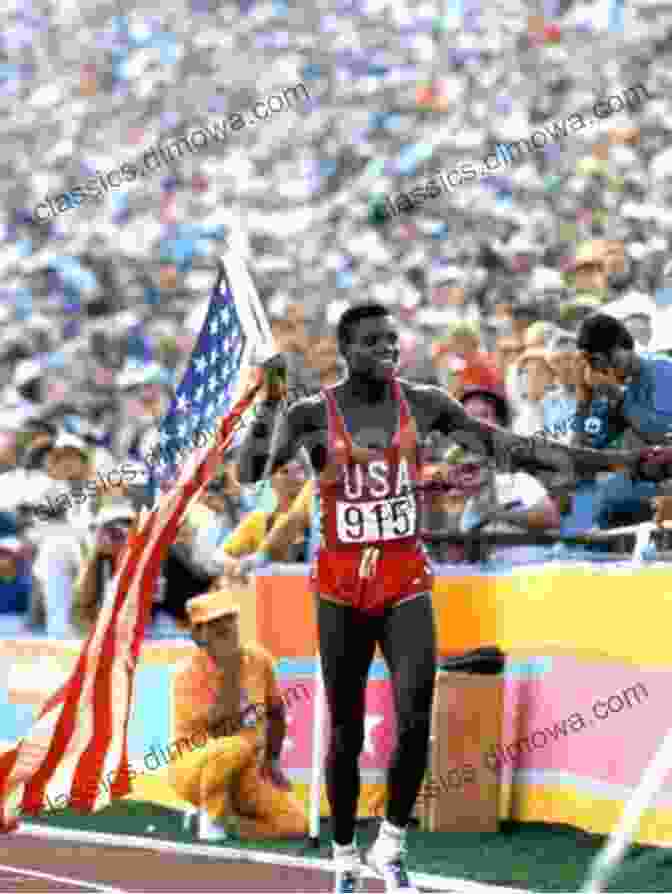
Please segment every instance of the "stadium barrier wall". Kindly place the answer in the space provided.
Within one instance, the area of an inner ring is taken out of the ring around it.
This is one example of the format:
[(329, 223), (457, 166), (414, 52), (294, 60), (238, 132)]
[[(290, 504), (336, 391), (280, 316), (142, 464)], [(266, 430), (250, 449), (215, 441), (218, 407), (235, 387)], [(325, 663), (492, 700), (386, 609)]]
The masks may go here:
[[(539, 564), (490, 575), (477, 568), (440, 566), (434, 589), (439, 651), (446, 656), (484, 645), (497, 645), (507, 654), (502, 749), (497, 756), (484, 750), (482, 764), (467, 772), (458, 767), (439, 783), (466, 785), (492, 771), (498, 757), (502, 779), (501, 818), (566, 823), (597, 833), (609, 833), (642, 772), (672, 722), (668, 708), (672, 677), (669, 631), (672, 627), (672, 569), (660, 563), (635, 570), (627, 563), (613, 565), (582, 563)], [(288, 733), (282, 763), (298, 794), (308, 799), (313, 711), (315, 635), (313, 601), (305, 566), (271, 566), (256, 578), (255, 587), (239, 592), (244, 630), (257, 629), (257, 639), (276, 656), (281, 689), (299, 688), (305, 695), (288, 708)], [(29, 728), (40, 704), (72, 670), (81, 642), (27, 638), (0, 641), (0, 729), (0, 747), (11, 747)], [(170, 681), (174, 668), (193, 648), (188, 640), (155, 640), (143, 645), (129, 727), (129, 757), (139, 763), (150, 750), (171, 743)], [(376, 656), (367, 693), (366, 739), (361, 761), (363, 785), (359, 816), (379, 815), (386, 768), (394, 742), (394, 722), (388, 677), (382, 660)], [(672, 844), (672, 786), (667, 785), (643, 820), (636, 838), (639, 843)], [(176, 807), (184, 806), (169, 788), (166, 767), (135, 779), (132, 797)], [(323, 815), (329, 809), (323, 796)]]

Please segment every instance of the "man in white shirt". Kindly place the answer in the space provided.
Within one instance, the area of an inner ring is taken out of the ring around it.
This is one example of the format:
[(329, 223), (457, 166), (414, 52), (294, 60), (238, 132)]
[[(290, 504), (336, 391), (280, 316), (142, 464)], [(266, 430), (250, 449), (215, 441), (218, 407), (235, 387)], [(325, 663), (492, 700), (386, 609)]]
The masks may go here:
[[(460, 530), (464, 533), (486, 528), (488, 532), (518, 532), (522, 530), (539, 531), (560, 526), (560, 514), (557, 506), (542, 483), (530, 474), (520, 471), (512, 473), (493, 471), (480, 494), (465, 501), (460, 523)], [(546, 554), (545, 548), (521, 546), (495, 548), (492, 558), (522, 563), (541, 558)], [(488, 422), (497, 421), (505, 425), (506, 416), (497, 418), (495, 401), (465, 400), (464, 404), (469, 414)], [(461, 457), (461, 461), (483, 462), (477, 457)]]
[[(540, 531), (561, 527), (559, 510), (542, 483), (537, 479), (525, 472), (493, 473), (491, 485), (478, 496), (467, 499), (460, 522), (460, 530), (464, 533), (483, 528), (489, 533), (499, 533), (528, 531)], [(505, 546), (494, 548), (491, 558), (518, 563), (524, 563), (545, 558), (547, 549), (533, 546)]]
[(45, 460), (46, 473), (53, 482), (51, 496), (43, 504), (51, 510), (53, 517), (49, 518), (49, 512), (42, 512), (40, 517), (49, 519), (38, 528), (39, 544), (34, 571), (45, 593), (47, 636), (75, 638), (79, 635), (69, 620), (73, 591), (95, 515), (99, 485), (86, 444), (78, 436), (63, 434), (56, 439)]

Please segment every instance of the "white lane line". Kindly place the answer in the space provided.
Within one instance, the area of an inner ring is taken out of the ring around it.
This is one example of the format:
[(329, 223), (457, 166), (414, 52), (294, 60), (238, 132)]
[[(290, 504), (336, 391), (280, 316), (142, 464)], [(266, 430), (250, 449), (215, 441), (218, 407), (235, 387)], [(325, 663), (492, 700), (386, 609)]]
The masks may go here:
[[(35, 823), (21, 822), (20, 833), (46, 839), (105, 845), (122, 848), (146, 849), (178, 856), (198, 856), (213, 859), (257, 863), (320, 870), (326, 873), (333, 873), (333, 864), (331, 860), (320, 858), (296, 857), (279, 853), (231, 848), (220, 845), (188, 844), (145, 837), (85, 831), (74, 829), (52, 827)], [(534, 894), (530, 889), (515, 888), (441, 876), (433, 874), (410, 872), (411, 881), (426, 890), (459, 894)], [(363, 878), (379, 878), (367, 866), (363, 873)]]
[(32, 878), (38, 878), (63, 884), (70, 885), (74, 887), (93, 889), (108, 894), (128, 894), (120, 889), (104, 885), (97, 882), (88, 882), (25, 868), (11, 866), (0, 864), (0, 872), (5, 872), (16, 875), (28, 876)]

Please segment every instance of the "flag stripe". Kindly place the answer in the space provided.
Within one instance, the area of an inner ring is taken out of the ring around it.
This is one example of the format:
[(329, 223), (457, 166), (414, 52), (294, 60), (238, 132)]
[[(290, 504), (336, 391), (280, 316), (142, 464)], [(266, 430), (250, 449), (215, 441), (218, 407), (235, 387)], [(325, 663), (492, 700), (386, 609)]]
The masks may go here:
[[(78, 712), (83, 703), (88, 708), (88, 698), (100, 655), (100, 644), (123, 603), (125, 587), (134, 566), (132, 549), (127, 549), (118, 578), (120, 582), (115, 599), (110, 602), (104, 601), (96, 626), (85, 644), (74, 672), (64, 686), (67, 691), (63, 714), (60, 719), (59, 732), (66, 738), (63, 743), (56, 736), (45, 762), (34, 776), (24, 793), (22, 808), (27, 812), (36, 812), (42, 808), (47, 787), (60, 764), (59, 780), (74, 772), (82, 749), (81, 742), (91, 735), (93, 723), (88, 710)], [(62, 789), (53, 792), (54, 798), (69, 791)], [(71, 753), (63, 760), (64, 749), (70, 749)], [(75, 717), (79, 722), (76, 729), (74, 723)], [(59, 748), (53, 747), (57, 741)]]
[[(98, 790), (105, 767), (105, 759), (114, 730), (113, 712), (115, 705), (127, 705), (127, 700), (121, 697), (127, 693), (115, 691), (111, 694), (112, 682), (111, 677), (114, 667), (115, 645), (120, 639), (120, 629), (124, 623), (124, 615), (137, 615), (139, 600), (144, 592), (136, 581), (138, 574), (143, 579), (141, 565), (149, 563), (152, 558), (152, 543), (142, 539), (134, 547), (134, 561), (129, 561), (126, 568), (126, 580), (121, 585), (118, 592), (127, 594), (123, 601), (119, 600), (114, 617), (101, 648), (101, 659), (100, 671), (96, 676), (96, 690), (93, 694), (93, 704), (87, 704), (87, 721), (99, 720), (93, 730), (88, 749), (81, 754), (75, 771), (69, 801), (80, 810), (91, 810), (98, 797)], [(148, 610), (151, 599), (151, 587), (146, 600)], [(119, 719), (123, 722), (123, 712)]]
[[(109, 664), (102, 696), (109, 700), (110, 725), (108, 729), (102, 729), (93, 746), (93, 765), (84, 776), (84, 788), (87, 806), (92, 807), (99, 798), (98, 789), (101, 779), (114, 767), (119, 768), (122, 760), (135, 665), (137, 658), (133, 660), (134, 634), (139, 634), (141, 640), (148, 617), (151, 603), (153, 579), (148, 581), (145, 566), (150, 566), (150, 578), (156, 579), (158, 572), (151, 560), (156, 557), (153, 552), (153, 544), (149, 540), (134, 568), (134, 580), (128, 587), (128, 596), (119, 615), (112, 643), (118, 660)], [(126, 654), (122, 654), (127, 644), (131, 644)], [(116, 648), (120, 643), (123, 649)]]
[[(130, 584), (126, 598), (120, 605), (114, 621), (109, 627), (103, 641), (92, 694), (92, 703), (88, 714), (91, 720), (98, 719), (93, 725), (90, 742), (79, 759), (73, 776), (70, 803), (79, 809), (90, 809), (95, 803), (98, 796), (98, 787), (113, 734), (115, 715), (115, 705), (121, 703), (122, 707), (126, 702), (125, 691), (112, 690), (117, 644), (124, 641), (121, 633), (125, 614), (137, 611), (137, 597)], [(134, 577), (138, 562), (134, 562), (133, 567)], [(122, 587), (121, 592), (127, 589)]]

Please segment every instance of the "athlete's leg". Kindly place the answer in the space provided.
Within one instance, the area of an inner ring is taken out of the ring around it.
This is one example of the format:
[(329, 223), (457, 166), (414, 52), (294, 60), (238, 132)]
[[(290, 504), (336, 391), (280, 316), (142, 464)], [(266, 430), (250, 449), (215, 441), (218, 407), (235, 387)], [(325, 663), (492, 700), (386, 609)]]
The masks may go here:
[(358, 762), (364, 739), (365, 690), (369, 668), (373, 657), (379, 620), (368, 617), (347, 606), (339, 605), (318, 597), (317, 604), (318, 631), (326, 700), (329, 707), (331, 723), (331, 737), (326, 763), (326, 777), (327, 793), (332, 815), (334, 843), (343, 846), (350, 845), (354, 838), (356, 810), (360, 789), (360, 779)]
[(401, 828), (407, 825), (426, 770), (436, 666), (436, 641), (431, 597), (427, 594), (402, 603), (388, 612), (385, 617), (380, 645), (391, 675), (396, 715), (397, 735), (396, 747), (389, 768), (387, 785), (388, 797), (386, 816), (389, 823)]

